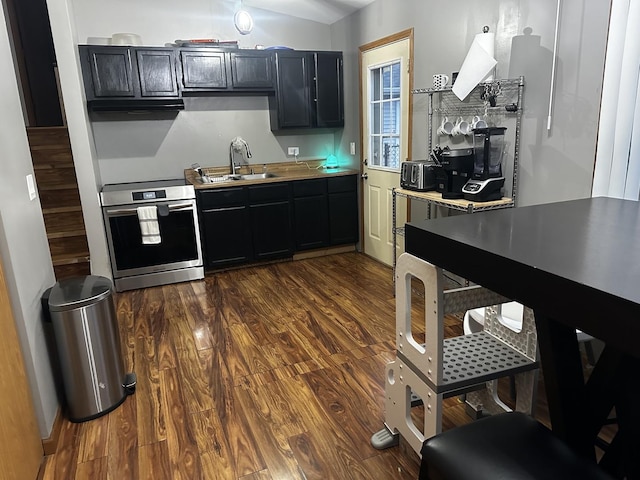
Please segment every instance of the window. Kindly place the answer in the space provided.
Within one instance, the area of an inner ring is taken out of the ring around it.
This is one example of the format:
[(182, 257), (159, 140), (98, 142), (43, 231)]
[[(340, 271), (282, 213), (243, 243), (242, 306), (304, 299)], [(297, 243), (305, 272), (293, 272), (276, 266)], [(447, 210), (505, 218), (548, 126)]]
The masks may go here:
[(369, 119), (370, 129), (370, 167), (376, 167), (393, 170), (400, 170), (400, 128), (401, 124), (400, 99), (401, 86), (400, 81), (401, 64), (399, 60), (391, 63), (370, 69), (370, 92)]

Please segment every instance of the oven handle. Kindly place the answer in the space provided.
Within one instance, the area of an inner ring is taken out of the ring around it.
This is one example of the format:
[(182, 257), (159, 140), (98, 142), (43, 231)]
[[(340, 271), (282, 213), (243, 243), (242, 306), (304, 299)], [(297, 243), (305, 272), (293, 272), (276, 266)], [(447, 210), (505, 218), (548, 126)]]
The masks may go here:
[[(120, 215), (133, 214), (137, 214), (137, 208), (130, 208), (132, 209), (126, 208), (128, 209), (116, 209), (112, 210), (108, 209), (106, 210), (106, 214), (111, 215)], [(193, 210), (194, 208), (193, 203), (184, 203), (180, 204), (169, 204), (168, 207), (170, 211), (176, 211)]]

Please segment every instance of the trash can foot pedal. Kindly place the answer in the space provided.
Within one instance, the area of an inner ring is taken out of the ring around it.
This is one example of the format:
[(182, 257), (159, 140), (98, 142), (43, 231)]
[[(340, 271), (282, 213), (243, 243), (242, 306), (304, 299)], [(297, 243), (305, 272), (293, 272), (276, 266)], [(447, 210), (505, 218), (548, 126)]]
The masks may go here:
[(134, 393), (136, 388), (137, 378), (135, 373), (134, 372), (130, 372), (125, 375), (125, 378), (123, 383), (123, 387), (128, 395), (130, 395)]

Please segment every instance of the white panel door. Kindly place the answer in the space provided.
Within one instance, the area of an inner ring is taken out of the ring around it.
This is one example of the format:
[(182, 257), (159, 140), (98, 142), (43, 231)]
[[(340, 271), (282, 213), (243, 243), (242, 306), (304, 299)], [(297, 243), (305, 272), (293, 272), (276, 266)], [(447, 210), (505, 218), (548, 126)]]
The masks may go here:
[[(361, 78), (363, 133), (362, 143), (363, 147), (364, 235), (364, 253), (388, 265), (393, 265), (392, 189), (399, 186), (400, 163), (408, 158), (410, 133), (409, 114), (411, 58), (411, 38), (406, 38), (364, 50), (361, 46)], [(399, 202), (396, 222), (399, 226), (405, 222), (406, 215), (404, 206), (407, 202)], [(402, 244), (398, 250), (402, 250)]]

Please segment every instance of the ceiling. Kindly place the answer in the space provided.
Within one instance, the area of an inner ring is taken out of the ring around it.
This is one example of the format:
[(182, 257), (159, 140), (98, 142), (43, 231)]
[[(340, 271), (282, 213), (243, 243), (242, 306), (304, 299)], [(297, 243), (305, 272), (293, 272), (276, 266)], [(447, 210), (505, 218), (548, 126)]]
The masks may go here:
[(375, 0), (242, 0), (245, 6), (253, 7), (327, 24), (331, 24), (373, 2)]

